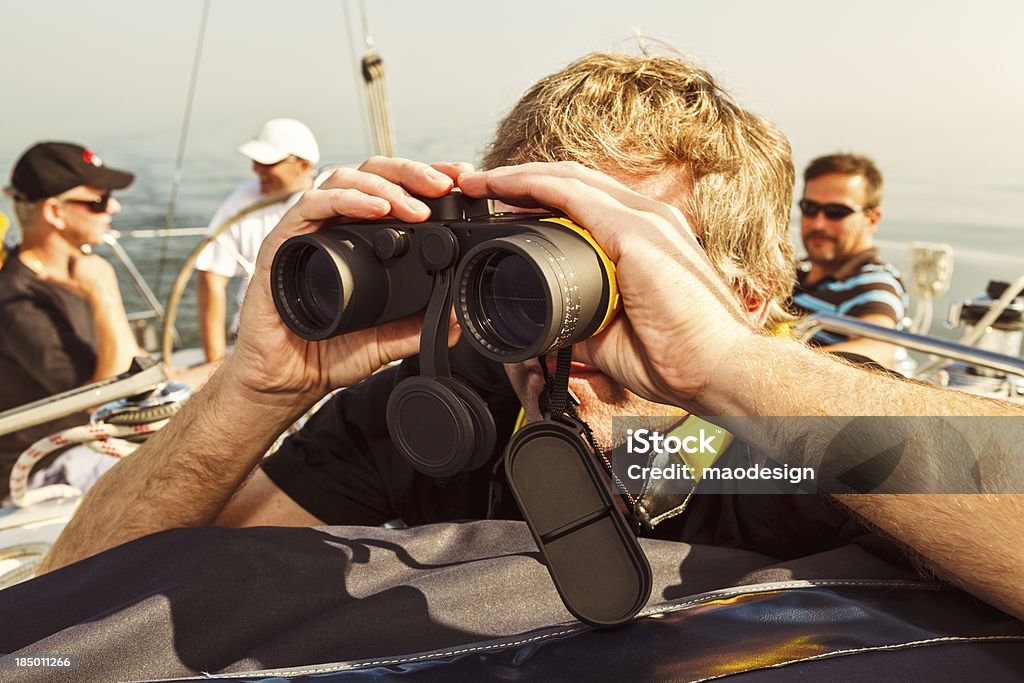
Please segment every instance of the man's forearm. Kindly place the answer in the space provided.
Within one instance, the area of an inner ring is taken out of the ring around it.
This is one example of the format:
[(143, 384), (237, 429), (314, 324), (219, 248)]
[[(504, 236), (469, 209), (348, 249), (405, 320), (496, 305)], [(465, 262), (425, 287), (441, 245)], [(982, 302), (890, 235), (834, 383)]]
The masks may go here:
[(822, 352), (811, 350), (790, 340), (751, 335), (730, 349), (730, 359), (719, 366), (719, 371), (698, 399), (701, 412), (707, 415), (769, 415), (778, 416), (827, 415), (959, 415), (970, 416), (1021, 415), (1021, 410), (1005, 403), (919, 383), (902, 380), (880, 372), (872, 372), (844, 363)]
[(45, 559), (41, 571), (48, 571), (66, 565), (141, 536), (170, 528), (211, 524), (278, 434), (309, 406), (254, 394), (232, 379), (229, 364), (224, 364), (166, 427), (153, 436), (132, 455), (109, 471), (85, 496), (78, 510)]
[(90, 301), (94, 328), (96, 336), (96, 348), (97, 358), (95, 370), (89, 382), (93, 382), (117, 375), (128, 370), (132, 360), (140, 351), (127, 320), (122, 301), (118, 295), (105, 298), (95, 298)]
[(841, 495), (836, 498), (869, 524), (913, 550), (914, 554), (924, 559), (935, 573), (986, 601), (1024, 620), (1024, 546), (1018, 541), (1024, 534), (1024, 495), (877, 495)]
[[(724, 416), (733, 432), (789, 465), (817, 467), (820, 482), (836, 492), (915, 493), (1024, 493), (1024, 468), (1020, 446), (1024, 439), (1024, 410), (1011, 404), (897, 378), (888, 374), (856, 367), (789, 341), (755, 336), (735, 349), (729, 362), (722, 364), (701, 398), (697, 411), (708, 416)], [(856, 477), (844, 477), (856, 468)], [(842, 478), (839, 486), (829, 479)]]
[[(1024, 412), (1010, 404), (902, 380), (849, 366), (786, 340), (755, 338), (734, 348), (733, 361), (717, 375), (703, 396), (699, 409), (704, 415), (793, 416), (800, 429), (788, 429), (788, 420), (740, 419), (729, 423), (738, 435), (783, 462), (793, 465), (834, 466), (821, 461), (822, 452), (835, 436), (834, 427), (842, 423), (823, 416), (1005, 416), (992, 419), (997, 429), (987, 430), (979, 418), (944, 421), (954, 425), (954, 430), (933, 428), (927, 417), (905, 418), (906, 431), (899, 433), (902, 449), (888, 491), (906, 491), (906, 495), (836, 495), (838, 500), (876, 528), (909, 547), (938, 574), (1012, 614), (1024, 619), (1024, 548), (1008, 539), (1024, 538), (1024, 495), (937, 495), (916, 492), (932, 490), (969, 491), (975, 487), (990, 491), (1024, 491), (1024, 465), (1020, 446), (1024, 440)], [(965, 454), (958, 447), (973, 426), (976, 432), (966, 442), (984, 442), (978, 452), (981, 476), (971, 462), (955, 462)]]
[(226, 316), (226, 289), (228, 278), (215, 273), (200, 271), (197, 278), (198, 314), (201, 342), (206, 357), (209, 362), (220, 360), (224, 356), (226, 348), (225, 324)]

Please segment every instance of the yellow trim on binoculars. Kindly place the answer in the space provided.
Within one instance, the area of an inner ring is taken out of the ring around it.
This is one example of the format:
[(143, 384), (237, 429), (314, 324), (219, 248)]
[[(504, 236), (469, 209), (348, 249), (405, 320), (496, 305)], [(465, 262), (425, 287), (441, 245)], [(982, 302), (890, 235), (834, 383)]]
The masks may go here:
[(7, 253), (5, 247), (3, 246), (6, 233), (9, 226), (9, 221), (6, 215), (2, 212), (0, 212), (0, 266), (6, 261)]
[(564, 217), (541, 218), (540, 221), (558, 224), (577, 233), (593, 247), (601, 262), (608, 277), (609, 285), (609, 304), (604, 318), (594, 334), (600, 333), (611, 321), (621, 306), (619, 291), (617, 286), (616, 271), (615, 265), (598, 244), (589, 232), (569, 219)]

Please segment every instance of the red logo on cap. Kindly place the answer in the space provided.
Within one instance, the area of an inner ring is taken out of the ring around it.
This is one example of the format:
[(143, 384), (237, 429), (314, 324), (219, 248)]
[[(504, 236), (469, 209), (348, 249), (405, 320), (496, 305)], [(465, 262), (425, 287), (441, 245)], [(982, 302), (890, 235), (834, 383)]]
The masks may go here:
[(97, 167), (102, 167), (102, 162), (101, 158), (92, 151), (88, 149), (84, 149), (83, 154), (83, 158), (86, 163), (89, 163)]

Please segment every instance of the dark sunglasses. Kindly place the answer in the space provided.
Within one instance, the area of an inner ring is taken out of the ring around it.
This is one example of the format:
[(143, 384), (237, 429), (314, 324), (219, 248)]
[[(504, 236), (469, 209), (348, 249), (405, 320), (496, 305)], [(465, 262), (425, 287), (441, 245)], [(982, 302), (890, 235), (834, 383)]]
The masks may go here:
[(867, 208), (836, 203), (821, 204), (808, 199), (801, 199), (798, 205), (803, 216), (809, 218), (813, 218), (823, 211), (827, 220), (840, 220), (854, 213), (867, 211)]
[(76, 199), (64, 199), (63, 202), (79, 204), (84, 206), (90, 211), (98, 214), (107, 212), (111, 196), (111, 192), (107, 192), (92, 200)]

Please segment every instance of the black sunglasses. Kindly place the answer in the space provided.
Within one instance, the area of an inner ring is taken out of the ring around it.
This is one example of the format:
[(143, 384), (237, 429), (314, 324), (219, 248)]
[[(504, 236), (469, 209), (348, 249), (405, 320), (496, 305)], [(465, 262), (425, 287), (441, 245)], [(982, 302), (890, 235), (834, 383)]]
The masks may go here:
[(64, 199), (64, 203), (73, 203), (83, 205), (90, 211), (97, 214), (107, 212), (111, 196), (111, 192), (107, 192), (92, 200), (76, 199)]
[(801, 199), (798, 205), (803, 216), (810, 218), (816, 217), (820, 212), (824, 212), (826, 219), (835, 221), (840, 220), (854, 213), (867, 211), (867, 208), (836, 203), (821, 204), (809, 199)]

